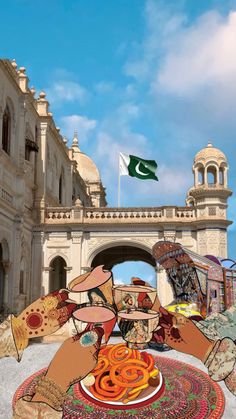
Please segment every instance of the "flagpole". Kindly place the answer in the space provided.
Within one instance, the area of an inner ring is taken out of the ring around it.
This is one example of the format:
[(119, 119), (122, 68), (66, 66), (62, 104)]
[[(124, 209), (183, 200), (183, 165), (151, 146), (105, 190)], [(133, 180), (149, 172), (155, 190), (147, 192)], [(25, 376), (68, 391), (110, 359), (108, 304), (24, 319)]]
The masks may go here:
[(118, 158), (118, 209), (120, 206), (120, 155)]

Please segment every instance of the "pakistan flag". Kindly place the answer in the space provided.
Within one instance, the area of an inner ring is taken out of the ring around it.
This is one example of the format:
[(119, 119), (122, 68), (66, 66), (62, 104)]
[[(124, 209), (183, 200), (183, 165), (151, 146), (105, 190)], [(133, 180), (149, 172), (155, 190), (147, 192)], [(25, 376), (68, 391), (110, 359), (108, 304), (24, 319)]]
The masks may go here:
[(146, 160), (136, 156), (132, 155), (128, 155), (121, 153), (120, 152), (119, 159), (119, 165), (120, 175), (128, 175), (140, 179), (144, 180), (148, 179), (157, 180), (158, 182), (158, 179), (155, 173), (157, 168), (157, 164), (155, 160)]

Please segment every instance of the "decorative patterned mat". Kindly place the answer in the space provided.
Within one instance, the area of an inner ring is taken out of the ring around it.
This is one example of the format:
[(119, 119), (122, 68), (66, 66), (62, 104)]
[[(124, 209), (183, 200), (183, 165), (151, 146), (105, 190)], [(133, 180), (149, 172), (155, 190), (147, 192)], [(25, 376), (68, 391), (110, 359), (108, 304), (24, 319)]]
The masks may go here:
[[(165, 383), (165, 392), (155, 401), (150, 400), (150, 404), (144, 407), (135, 408), (131, 408), (127, 410), (116, 410), (109, 407), (107, 408), (101, 407), (85, 398), (81, 393), (77, 384), (71, 387), (69, 391), (73, 398), (70, 402), (65, 405), (63, 419), (75, 419), (79, 418), (88, 419), (107, 419), (111, 418), (118, 419), (140, 419), (144, 418), (159, 419), (219, 419), (223, 416), (225, 402), (223, 393), (219, 385), (211, 380), (207, 374), (189, 364), (163, 357), (156, 356), (155, 360), (164, 377)], [(14, 396), (13, 406), (17, 399), (27, 394), (33, 394), (35, 382), (41, 374), (45, 373), (45, 368), (30, 377), (18, 388)]]

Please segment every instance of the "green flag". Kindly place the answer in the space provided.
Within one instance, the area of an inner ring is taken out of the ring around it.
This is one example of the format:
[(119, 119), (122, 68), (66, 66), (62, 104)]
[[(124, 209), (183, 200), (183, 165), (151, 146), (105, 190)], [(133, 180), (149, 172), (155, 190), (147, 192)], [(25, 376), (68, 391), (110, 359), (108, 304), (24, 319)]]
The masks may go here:
[(158, 179), (155, 173), (157, 168), (157, 164), (155, 160), (146, 160), (136, 156), (123, 154), (124, 153), (120, 153), (119, 160), (120, 175), (128, 175), (140, 179), (144, 180), (148, 179), (157, 180), (158, 182)]

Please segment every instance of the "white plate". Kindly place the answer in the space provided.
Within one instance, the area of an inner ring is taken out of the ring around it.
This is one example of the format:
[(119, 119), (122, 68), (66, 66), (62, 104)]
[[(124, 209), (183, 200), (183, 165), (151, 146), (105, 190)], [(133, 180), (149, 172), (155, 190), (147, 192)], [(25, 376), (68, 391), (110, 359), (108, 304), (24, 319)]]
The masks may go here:
[[(135, 404), (137, 404), (145, 401), (151, 398), (157, 394), (160, 390), (163, 384), (163, 378), (161, 372), (159, 372), (160, 382), (158, 386), (154, 388), (153, 392), (146, 396), (140, 399), (136, 399), (132, 401), (131, 401), (126, 405), (129, 406)], [(120, 405), (124, 406), (124, 403), (121, 401), (109, 401), (97, 399), (89, 390), (89, 388), (85, 386), (81, 381), (80, 384), (85, 393), (93, 399), (100, 402), (110, 405)]]

